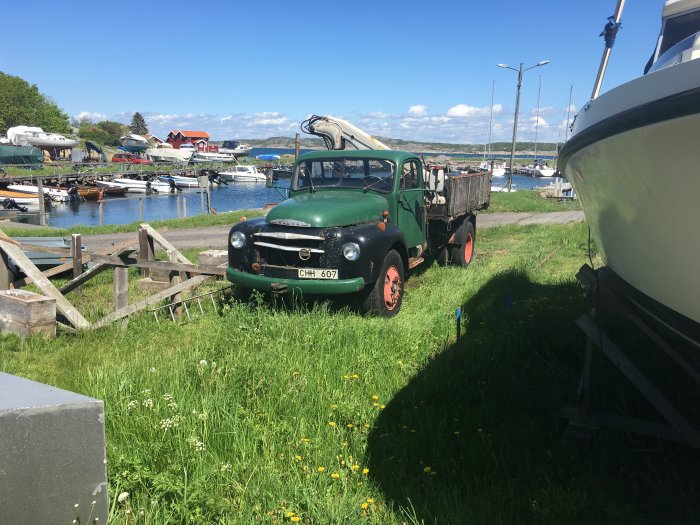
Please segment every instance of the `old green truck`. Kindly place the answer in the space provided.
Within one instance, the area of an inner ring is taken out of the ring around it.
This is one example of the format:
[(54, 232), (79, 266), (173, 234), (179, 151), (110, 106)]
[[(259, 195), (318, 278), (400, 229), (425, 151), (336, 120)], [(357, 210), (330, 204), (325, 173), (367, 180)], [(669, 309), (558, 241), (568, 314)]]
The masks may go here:
[(387, 150), (338, 150), (310, 152), (300, 156), (294, 165), (288, 198), (268, 211), (267, 216), (239, 222), (231, 228), (229, 238), (227, 279), (236, 284), (239, 297), (245, 297), (253, 289), (276, 294), (300, 293), (306, 295), (328, 296), (357, 293), (364, 310), (387, 318), (395, 315), (401, 307), (405, 279), (409, 271), (430, 256), (440, 262), (468, 266), (473, 257), (476, 227), (475, 211), (488, 207), (490, 195), (490, 175), (483, 173), (448, 172), (445, 166), (427, 166), (413, 153)]

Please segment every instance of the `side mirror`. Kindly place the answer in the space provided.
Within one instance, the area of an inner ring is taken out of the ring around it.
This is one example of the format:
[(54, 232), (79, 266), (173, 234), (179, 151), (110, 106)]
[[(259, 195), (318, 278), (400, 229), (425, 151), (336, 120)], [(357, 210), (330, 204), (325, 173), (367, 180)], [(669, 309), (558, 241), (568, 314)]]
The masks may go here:
[(268, 188), (272, 188), (273, 186), (273, 167), (268, 167), (265, 172), (266, 180), (266, 187)]

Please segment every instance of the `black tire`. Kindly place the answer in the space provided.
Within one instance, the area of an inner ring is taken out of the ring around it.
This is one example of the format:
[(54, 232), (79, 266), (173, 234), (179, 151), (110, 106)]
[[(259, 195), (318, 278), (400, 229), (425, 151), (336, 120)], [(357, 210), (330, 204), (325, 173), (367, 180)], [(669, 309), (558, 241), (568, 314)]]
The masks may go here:
[(378, 278), (369, 291), (364, 301), (363, 308), (365, 312), (387, 318), (392, 317), (397, 314), (401, 306), (404, 290), (404, 278), (405, 272), (402, 258), (395, 250), (391, 250), (386, 256), (383, 262)]
[(233, 296), (235, 300), (241, 302), (245, 303), (249, 302), (252, 295), (253, 289), (247, 287), (236, 285), (233, 290)]
[(451, 263), (465, 268), (468, 267), (472, 260), (474, 255), (475, 235), (475, 230), (473, 222), (468, 217), (460, 226), (457, 231), (455, 236), (459, 243), (451, 248)]

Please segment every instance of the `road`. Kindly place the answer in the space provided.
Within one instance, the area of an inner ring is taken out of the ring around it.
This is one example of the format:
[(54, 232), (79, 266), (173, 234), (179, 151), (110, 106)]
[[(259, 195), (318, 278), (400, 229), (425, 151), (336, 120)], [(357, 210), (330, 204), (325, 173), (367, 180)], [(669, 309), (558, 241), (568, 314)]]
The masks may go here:
[[(565, 212), (532, 213), (512, 212), (485, 214), (479, 214), (477, 220), (478, 228), (488, 228), (511, 224), (525, 225), (536, 224), (547, 224), (580, 222), (584, 220), (583, 211), (567, 211)], [(164, 235), (176, 248), (181, 249), (191, 248), (206, 249), (226, 249), (228, 233), (231, 225), (223, 225), (198, 228), (169, 229)], [(82, 243), (87, 251), (93, 251), (113, 244), (117, 244), (134, 236), (135, 233), (125, 233), (86, 235), (82, 237)]]

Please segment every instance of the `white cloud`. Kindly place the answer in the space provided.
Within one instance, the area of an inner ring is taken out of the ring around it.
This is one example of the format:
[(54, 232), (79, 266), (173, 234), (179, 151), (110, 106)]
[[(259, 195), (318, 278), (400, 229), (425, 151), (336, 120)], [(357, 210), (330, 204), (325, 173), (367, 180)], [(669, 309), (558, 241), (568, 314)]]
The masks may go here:
[[(446, 116), (451, 117), (464, 118), (469, 117), (489, 115), (491, 110), (491, 106), (482, 108), (472, 106), (464, 104), (458, 104), (448, 109)], [(498, 113), (501, 109), (500, 103), (498, 106)], [(494, 113), (496, 113), (496, 105), (494, 105)]]
[(422, 104), (418, 104), (410, 107), (408, 111), (408, 115), (414, 117), (423, 117), (427, 116), (427, 106)]
[(76, 115), (74, 115), (74, 119), (79, 120), (77, 121), (87, 120), (91, 122), (97, 122), (107, 120), (107, 116), (105, 114), (83, 111)]

